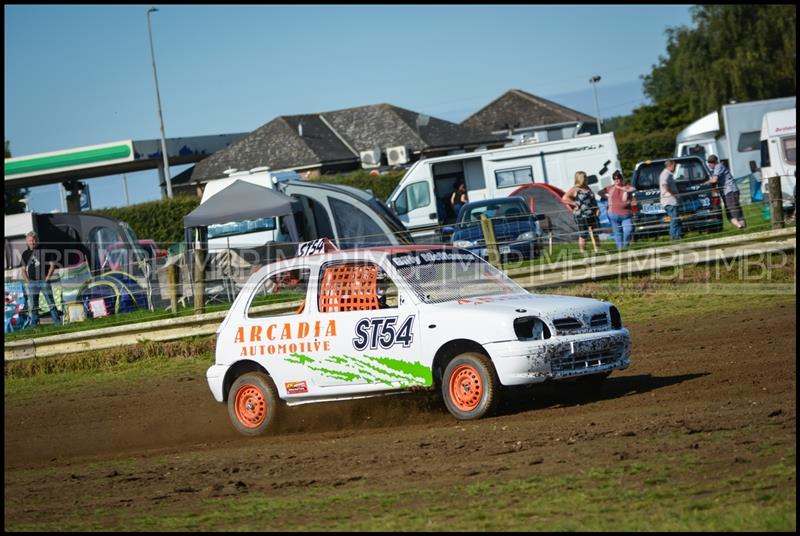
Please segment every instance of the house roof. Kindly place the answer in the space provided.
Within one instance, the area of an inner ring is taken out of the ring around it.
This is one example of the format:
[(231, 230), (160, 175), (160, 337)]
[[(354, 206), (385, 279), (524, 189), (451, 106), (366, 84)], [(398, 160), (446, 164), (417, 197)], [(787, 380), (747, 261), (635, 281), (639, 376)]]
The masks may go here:
[(416, 126), (421, 114), (389, 104), (383, 103), (316, 114), (281, 116), (262, 126), (243, 138), (198, 163), (192, 170), (190, 178), (182, 174), (172, 180), (173, 184), (183, 181), (202, 182), (222, 177), (225, 170), (230, 168), (245, 169), (268, 166), (272, 169), (296, 169), (327, 164), (356, 163), (360, 161), (360, 151), (404, 145), (412, 151), (423, 151), (437, 148), (475, 146), (503, 141), (504, 137), (480, 132), (472, 128), (429, 116), (425, 125)]
[(579, 121), (586, 123), (595, 123), (596, 119), (588, 115), (518, 89), (511, 89), (475, 113), (466, 118), (461, 124), (483, 132), (495, 132), (515, 128), (533, 127)]

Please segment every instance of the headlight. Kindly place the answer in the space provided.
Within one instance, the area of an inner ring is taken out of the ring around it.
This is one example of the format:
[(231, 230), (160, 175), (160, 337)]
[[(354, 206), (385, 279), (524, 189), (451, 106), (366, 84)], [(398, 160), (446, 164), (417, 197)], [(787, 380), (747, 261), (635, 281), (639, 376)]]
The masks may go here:
[(463, 248), (467, 248), (475, 246), (474, 242), (467, 240), (457, 240), (453, 241), (453, 247)]
[(516, 318), (513, 323), (515, 333), (520, 341), (524, 341), (549, 339), (551, 335), (550, 331), (546, 324), (540, 319), (533, 316), (525, 317)]
[(520, 234), (516, 239), (518, 241), (531, 240), (535, 239), (535, 233), (531, 231)]
[(610, 312), (611, 322), (612, 328), (617, 329), (622, 329), (622, 324), (621, 315), (616, 307), (612, 305), (609, 312)]

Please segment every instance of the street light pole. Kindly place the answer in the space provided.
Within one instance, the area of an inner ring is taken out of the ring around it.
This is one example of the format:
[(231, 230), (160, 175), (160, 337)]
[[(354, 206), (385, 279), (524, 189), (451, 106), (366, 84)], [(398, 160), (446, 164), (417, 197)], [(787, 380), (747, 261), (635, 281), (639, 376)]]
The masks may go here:
[(159, 10), (154, 7), (150, 7), (147, 11), (147, 19), (151, 56), (153, 68), (157, 99), (158, 113), (160, 123), (161, 139), (161, 144), (163, 160), (163, 170), (165, 178), (168, 198), (173, 198), (170, 172), (166, 147), (164, 126), (161, 107), (159, 90), (153, 43), (150, 19), (150, 13)]
[(598, 99), (595, 84), (601, 80), (601, 76), (596, 75), (596, 76), (591, 77), (589, 81), (592, 85), (594, 95), (596, 112), (596, 118), (598, 129), (598, 133), (602, 133), (601, 121), (600, 116)]

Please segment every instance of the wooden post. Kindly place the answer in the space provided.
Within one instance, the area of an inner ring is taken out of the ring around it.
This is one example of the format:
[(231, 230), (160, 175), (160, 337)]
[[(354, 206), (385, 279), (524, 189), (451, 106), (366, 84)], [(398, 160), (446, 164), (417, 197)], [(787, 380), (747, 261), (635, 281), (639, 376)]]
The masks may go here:
[(485, 244), (489, 261), (495, 267), (500, 268), (500, 257), (496, 242), (493, 226), (491, 220), (487, 218), (484, 213), (481, 217), (481, 225), (484, 237)]
[(588, 230), (593, 248), (594, 253), (597, 253), (598, 249), (595, 236), (593, 232), (593, 228), (589, 226)]
[(779, 229), (784, 227), (785, 223), (783, 218), (782, 201), (782, 195), (781, 180), (779, 176), (769, 177), (769, 195), (771, 215), (771, 223), (773, 229)]
[(194, 302), (194, 314), (200, 314), (204, 313), (205, 298), (204, 293), (204, 284), (206, 250), (199, 248), (194, 250), (194, 256), (195, 262), (194, 271), (195, 279), (193, 296)]
[(167, 271), (168, 291), (170, 299), (170, 308), (173, 313), (177, 313), (178, 302), (177, 293), (177, 277), (178, 269), (177, 264), (173, 263), (167, 267)]

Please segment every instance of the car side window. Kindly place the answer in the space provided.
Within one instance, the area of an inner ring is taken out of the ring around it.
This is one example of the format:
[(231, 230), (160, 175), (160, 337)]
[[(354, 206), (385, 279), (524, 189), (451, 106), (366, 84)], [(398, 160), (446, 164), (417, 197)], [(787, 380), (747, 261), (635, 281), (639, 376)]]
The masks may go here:
[(310, 270), (306, 268), (298, 268), (283, 271), (272, 274), (260, 284), (249, 305), (247, 315), (252, 318), (292, 315), (302, 311), (302, 307), (283, 312), (277, 312), (273, 310), (264, 310), (264, 306), (280, 302), (305, 300), (307, 293)]
[(330, 263), (322, 267), (318, 292), (319, 312), (326, 313), (372, 310), (398, 307), (398, 294), (396, 285), (377, 264), (362, 261), (358, 262)]

